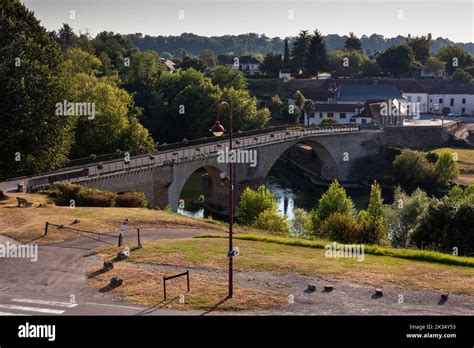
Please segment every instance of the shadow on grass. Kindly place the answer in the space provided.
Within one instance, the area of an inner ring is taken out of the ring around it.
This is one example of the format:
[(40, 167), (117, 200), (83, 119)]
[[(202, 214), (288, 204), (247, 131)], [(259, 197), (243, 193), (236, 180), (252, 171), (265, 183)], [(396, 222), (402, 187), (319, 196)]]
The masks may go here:
[(165, 305), (169, 303), (179, 299), (179, 296), (177, 296), (169, 300), (165, 301), (164, 300), (159, 303), (159, 304), (146, 308), (139, 312), (134, 315), (137, 316), (149, 315), (156, 311), (157, 310), (165, 308)]
[(214, 311), (218, 309), (218, 307), (225, 303), (230, 298), (226, 297), (225, 298), (221, 300), (215, 304), (209, 309), (200, 315), (203, 316), (213, 312)]
[(46, 235), (41, 235), (41, 236), (34, 238), (28, 241), (23, 242), (20, 244), (24, 245), (22, 244), (28, 244), (40, 239), (44, 238), (45, 236)]

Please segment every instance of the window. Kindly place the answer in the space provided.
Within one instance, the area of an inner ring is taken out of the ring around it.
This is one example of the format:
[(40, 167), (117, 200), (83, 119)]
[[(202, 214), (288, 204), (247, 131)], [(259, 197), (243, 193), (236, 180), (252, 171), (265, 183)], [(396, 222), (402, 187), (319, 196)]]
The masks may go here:
[(450, 106), (454, 106), (454, 98), (451, 98), (450, 101)]
[(333, 118), (334, 117), (334, 113), (332, 112), (328, 112), (328, 116), (329, 118)]
[(462, 108), (461, 110), (461, 114), (463, 114), (464, 116), (465, 112), (465, 108)]
[(340, 115), (341, 120), (343, 117), (345, 120), (346, 116), (346, 113), (345, 112), (341, 112)]
[(408, 102), (411, 102), (412, 100), (412, 96), (408, 96), (407, 98)]
[(421, 103), (421, 96), (417, 96), (417, 102), (420, 103)]
[(323, 118), (323, 114), (321, 111), (319, 114), (319, 118)]
[(430, 99), (430, 103), (434, 102), (433, 101), (433, 99)]
[(443, 103), (443, 99), (441, 98), (439, 98), (439, 104), (442, 104)]
[(361, 119), (361, 123), (364, 124), (366, 124), (366, 119), (362, 118), (364, 119)]
[(462, 100), (462, 104), (466, 104), (466, 100), (464, 97)]

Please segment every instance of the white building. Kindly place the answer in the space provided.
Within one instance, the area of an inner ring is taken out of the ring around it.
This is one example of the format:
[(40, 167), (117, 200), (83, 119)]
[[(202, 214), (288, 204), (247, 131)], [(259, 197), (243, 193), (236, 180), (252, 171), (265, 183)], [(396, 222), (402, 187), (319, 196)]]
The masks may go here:
[(291, 73), (290, 69), (281, 69), (279, 72), (279, 79), (288, 80), (291, 78)]
[(448, 113), (455, 112), (467, 116), (474, 116), (474, 84), (468, 83), (455, 83), (447, 82), (445, 83), (441, 82), (433, 84), (428, 90), (429, 108), (428, 112), (436, 114), (442, 114), (443, 108), (447, 108)]
[(238, 70), (242, 71), (243, 73), (251, 75), (260, 73), (260, 68), (261, 62), (255, 58), (251, 56), (240, 56), (238, 59)]
[(383, 83), (391, 83), (397, 87), (401, 91), (402, 95), (408, 104), (408, 106), (412, 105), (415, 103), (417, 104), (417, 108), (420, 113), (428, 113), (428, 93), (416, 80), (412, 79), (393, 79)]
[(312, 115), (308, 116), (305, 111), (304, 116), (304, 125), (316, 125), (321, 123), (324, 119), (329, 118), (335, 119), (341, 123), (345, 124), (350, 123), (350, 118), (358, 114), (362, 108), (361, 104), (339, 104), (319, 103), (315, 103), (315, 111)]

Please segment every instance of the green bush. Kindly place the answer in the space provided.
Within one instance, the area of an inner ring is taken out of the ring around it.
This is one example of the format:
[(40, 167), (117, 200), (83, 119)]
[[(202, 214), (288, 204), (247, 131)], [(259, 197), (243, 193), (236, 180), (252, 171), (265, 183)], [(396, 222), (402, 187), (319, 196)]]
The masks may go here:
[(332, 214), (322, 222), (319, 228), (318, 232), (318, 236), (325, 239), (342, 243), (354, 243), (359, 242), (359, 226), (357, 222), (353, 216), (346, 214), (337, 212)]
[(117, 195), (113, 192), (101, 191), (93, 189), (85, 189), (80, 192), (78, 200), (76, 203), (78, 206), (97, 207), (113, 207), (115, 204), (115, 199)]
[(40, 194), (44, 194), (51, 198), (59, 198), (61, 196), (61, 192), (57, 189), (48, 189), (44, 190), (39, 190), (38, 193)]
[(120, 194), (116, 196), (115, 201), (115, 206), (120, 207), (142, 207), (142, 208), (146, 207), (148, 203), (143, 192), (125, 192), (127, 193)]
[(256, 191), (251, 189), (250, 187), (246, 187), (242, 194), (238, 205), (236, 211), (239, 222), (245, 225), (252, 225), (256, 220), (260, 213), (267, 209), (271, 209), (276, 212), (276, 199), (268, 189), (262, 184)]
[(121, 207), (146, 207), (148, 203), (143, 193), (139, 192), (129, 192), (119, 195), (113, 192), (87, 188), (79, 184), (63, 183), (57, 185), (58, 195), (56, 202), (57, 205), (69, 205), (71, 200), (75, 201), (76, 206), (103, 207), (112, 207), (116, 206)]
[(63, 183), (61, 184), (56, 185), (60, 193), (56, 203), (59, 205), (68, 205), (70, 204), (70, 200), (73, 200), (77, 203), (78, 202), (80, 193), (85, 189), (82, 185), (67, 183)]
[(342, 123), (338, 120), (330, 117), (326, 118), (325, 118), (319, 123), (322, 124), (340, 124)]
[(290, 225), (288, 221), (285, 216), (279, 214), (272, 208), (263, 211), (259, 214), (256, 220), (253, 225), (255, 228), (263, 230), (274, 234), (285, 235), (289, 235), (291, 232)]

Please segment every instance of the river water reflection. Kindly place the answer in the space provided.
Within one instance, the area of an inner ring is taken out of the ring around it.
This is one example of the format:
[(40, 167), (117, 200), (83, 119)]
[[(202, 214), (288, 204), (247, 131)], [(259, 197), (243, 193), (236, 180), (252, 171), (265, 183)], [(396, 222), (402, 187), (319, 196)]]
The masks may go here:
[[(328, 187), (319, 186), (312, 183), (306, 178), (294, 174), (291, 170), (281, 167), (273, 168), (266, 180), (266, 185), (276, 198), (278, 212), (287, 216), (290, 221), (294, 219), (294, 208), (302, 208), (309, 211), (315, 206), (321, 197), (326, 191)], [(185, 201), (193, 200), (197, 200), (202, 193), (202, 185), (201, 180), (202, 172), (196, 172), (191, 177), (183, 189), (181, 196)], [(370, 192), (370, 188), (346, 188), (346, 192), (352, 199), (357, 210), (366, 209), (368, 204)], [(209, 214), (202, 208), (192, 210), (186, 209), (178, 209), (179, 213), (189, 216), (204, 218)], [(383, 194), (385, 203), (391, 202), (393, 193), (383, 189)]]

